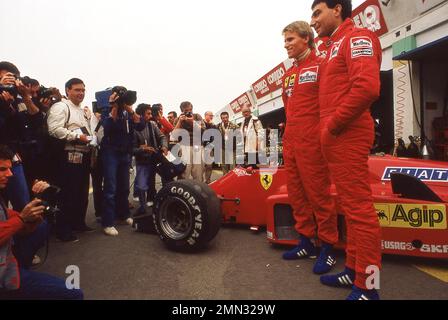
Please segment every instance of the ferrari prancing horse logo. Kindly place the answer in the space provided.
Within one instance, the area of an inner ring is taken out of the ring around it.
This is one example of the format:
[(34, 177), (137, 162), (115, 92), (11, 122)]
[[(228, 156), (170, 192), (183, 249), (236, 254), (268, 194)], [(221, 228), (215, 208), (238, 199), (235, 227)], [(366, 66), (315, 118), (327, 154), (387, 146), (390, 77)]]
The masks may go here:
[(260, 180), (262, 187), (266, 190), (267, 190), (271, 187), (273, 180), (273, 175), (271, 174), (264, 174), (260, 175)]

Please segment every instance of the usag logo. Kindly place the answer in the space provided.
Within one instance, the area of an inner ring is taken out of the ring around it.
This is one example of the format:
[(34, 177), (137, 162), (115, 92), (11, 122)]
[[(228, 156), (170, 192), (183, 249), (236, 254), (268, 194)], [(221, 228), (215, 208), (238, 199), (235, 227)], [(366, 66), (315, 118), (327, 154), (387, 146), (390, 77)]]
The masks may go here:
[(448, 183), (448, 169), (430, 168), (423, 168), (403, 167), (405, 168), (397, 167), (386, 167), (382, 179), (384, 181), (391, 181), (391, 173), (401, 173), (416, 177), (422, 181), (427, 182), (443, 182)]
[(302, 70), (299, 76), (299, 84), (309, 83), (313, 83), (317, 82), (318, 78), (318, 73), (319, 67), (317, 66), (314, 67), (306, 68)]

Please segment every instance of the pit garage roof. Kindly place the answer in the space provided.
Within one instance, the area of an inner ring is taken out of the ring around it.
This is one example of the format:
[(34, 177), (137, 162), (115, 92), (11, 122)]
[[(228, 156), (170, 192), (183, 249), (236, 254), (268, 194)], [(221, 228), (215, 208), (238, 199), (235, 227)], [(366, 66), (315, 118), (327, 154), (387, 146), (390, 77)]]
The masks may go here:
[(409, 60), (416, 61), (429, 60), (433, 62), (444, 62), (448, 61), (448, 36), (425, 45), (410, 51), (404, 53), (397, 56), (392, 59), (394, 60)]

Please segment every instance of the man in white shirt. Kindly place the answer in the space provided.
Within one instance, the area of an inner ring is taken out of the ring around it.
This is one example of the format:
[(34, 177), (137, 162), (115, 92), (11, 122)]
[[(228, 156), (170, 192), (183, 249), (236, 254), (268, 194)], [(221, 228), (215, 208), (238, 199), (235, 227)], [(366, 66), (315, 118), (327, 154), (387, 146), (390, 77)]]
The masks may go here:
[(87, 108), (83, 108), (81, 104), (85, 96), (85, 86), (82, 80), (74, 78), (68, 81), (65, 86), (68, 99), (64, 99), (60, 102), (53, 105), (49, 111), (47, 123), (50, 136), (60, 140), (63, 145), (64, 153), (59, 170), (61, 179), (59, 183), (61, 189), (61, 212), (56, 219), (56, 235), (59, 240), (66, 242), (75, 242), (79, 240), (73, 233), (74, 231), (83, 232), (93, 231), (85, 223), (85, 219), (88, 203), (89, 179), (90, 165), (91, 157), (90, 138), (93, 134), (90, 124), (91, 112)]
[(240, 128), (242, 136), (244, 140), (244, 151), (246, 160), (245, 163), (247, 165), (256, 165), (260, 161), (259, 156), (265, 149), (265, 131), (260, 120), (252, 115), (252, 111), (250, 105), (245, 104), (242, 109), (242, 113), (244, 120)]

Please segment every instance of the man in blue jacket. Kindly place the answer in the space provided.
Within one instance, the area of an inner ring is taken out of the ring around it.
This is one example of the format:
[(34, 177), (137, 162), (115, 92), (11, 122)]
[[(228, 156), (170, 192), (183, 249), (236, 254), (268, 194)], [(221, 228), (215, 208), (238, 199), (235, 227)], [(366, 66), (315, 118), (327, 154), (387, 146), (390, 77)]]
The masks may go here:
[(103, 113), (102, 118), (102, 123), (104, 130), (104, 137), (101, 143), (104, 180), (104, 194), (103, 203), (102, 224), (105, 234), (111, 236), (117, 236), (118, 232), (115, 226), (115, 219), (127, 224), (132, 225), (132, 221), (128, 204), (129, 188), (129, 170), (133, 146), (133, 140), (134, 130), (141, 131), (145, 128), (144, 120), (132, 110), (132, 106), (135, 102), (135, 99), (123, 99), (127, 91), (125, 87), (114, 87), (112, 91), (109, 101), (111, 108), (109, 113)]

